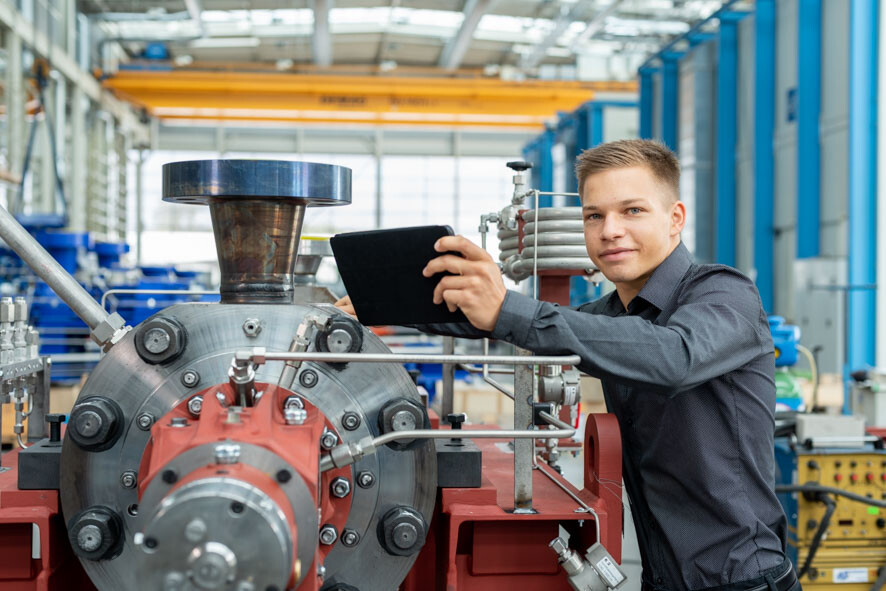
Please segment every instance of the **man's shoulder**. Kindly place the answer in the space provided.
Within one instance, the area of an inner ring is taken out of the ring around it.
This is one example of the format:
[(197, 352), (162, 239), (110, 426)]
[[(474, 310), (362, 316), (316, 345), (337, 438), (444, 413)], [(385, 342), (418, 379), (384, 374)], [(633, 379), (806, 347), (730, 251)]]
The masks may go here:
[(611, 297), (613, 297), (614, 292), (610, 292), (595, 300), (582, 304), (576, 308), (577, 311), (595, 314), (602, 314), (605, 310)]
[(722, 297), (724, 303), (741, 304), (755, 308), (762, 309), (762, 303), (756, 286), (750, 278), (734, 267), (721, 264), (693, 264), (687, 272), (681, 284), (680, 294), (677, 300), (681, 303), (687, 303), (701, 298)]

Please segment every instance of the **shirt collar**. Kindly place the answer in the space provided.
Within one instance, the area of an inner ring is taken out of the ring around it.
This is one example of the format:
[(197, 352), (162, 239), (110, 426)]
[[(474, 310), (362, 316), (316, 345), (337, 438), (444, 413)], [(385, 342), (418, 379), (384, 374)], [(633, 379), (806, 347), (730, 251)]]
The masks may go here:
[(655, 306), (660, 310), (664, 309), (681, 280), (692, 263), (692, 257), (685, 245), (681, 242), (672, 252), (654, 271), (637, 296)]

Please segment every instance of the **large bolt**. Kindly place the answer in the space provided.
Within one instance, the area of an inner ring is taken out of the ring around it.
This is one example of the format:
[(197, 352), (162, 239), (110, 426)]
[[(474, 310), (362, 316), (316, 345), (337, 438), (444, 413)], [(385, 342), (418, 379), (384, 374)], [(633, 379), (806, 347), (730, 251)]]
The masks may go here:
[(108, 507), (96, 506), (85, 510), (72, 518), (68, 525), (68, 533), (71, 544), (75, 551), (80, 557), (92, 560), (102, 560), (114, 557), (118, 554), (122, 544), (122, 522), (119, 516)]
[(152, 328), (143, 335), (142, 341), (145, 348), (148, 351), (153, 354), (160, 354), (164, 352), (169, 348), (171, 340), (169, 334), (164, 330), (160, 328)]
[(350, 351), (354, 339), (350, 333), (344, 329), (338, 328), (331, 331), (326, 338), (326, 345), (329, 351), (333, 353), (345, 353)]
[(353, 411), (345, 412), (342, 418), (342, 425), (346, 430), (353, 431), (357, 429), (361, 423), (361, 419), (359, 414)]
[(179, 572), (174, 571), (168, 573), (164, 578), (163, 591), (183, 591), (186, 581), (185, 576)]
[(203, 401), (203, 396), (198, 395), (191, 398), (188, 402), (187, 407), (189, 412), (195, 417), (200, 415), (202, 411)]
[(359, 533), (352, 529), (345, 529), (342, 534), (341, 539), (343, 545), (347, 547), (351, 547), (355, 546), (359, 543), (360, 539)]
[(423, 516), (413, 508), (401, 506), (393, 508), (385, 514), (381, 521), (381, 526), (378, 531), (381, 544), (390, 555), (408, 556), (417, 553), (424, 544), (427, 528)]
[(153, 416), (147, 413), (141, 413), (137, 418), (136, 422), (139, 429), (147, 431), (150, 430), (155, 420)]
[(121, 474), (120, 482), (124, 488), (134, 488), (137, 483), (137, 474), (133, 471), (126, 471)]
[(325, 429), (323, 434), (320, 440), (321, 447), (325, 450), (330, 450), (336, 446), (339, 440), (337, 435), (333, 432)]
[(322, 527), (319, 534), (319, 538), (321, 543), (325, 545), (330, 545), (334, 544), (338, 537), (337, 529), (333, 526), (328, 524)]
[(337, 477), (332, 482), (330, 486), (332, 493), (332, 495), (338, 498), (345, 498), (350, 493), (351, 487), (350, 482), (346, 479), (341, 477)]
[(395, 413), (392, 418), (392, 427), (394, 431), (401, 431), (414, 430), (416, 427), (416, 418), (414, 414), (407, 410), (402, 410)]
[(181, 377), (181, 381), (183, 385), (190, 388), (195, 386), (199, 383), (200, 379), (199, 373), (196, 370), (190, 369), (183, 372)]
[(91, 451), (101, 451), (112, 447), (122, 433), (122, 412), (116, 402), (104, 397), (91, 397), (77, 404), (72, 411), (69, 421), (69, 434), (72, 440), (82, 448)]
[(360, 487), (365, 489), (372, 487), (375, 481), (375, 477), (370, 471), (364, 471), (359, 473), (357, 478), (357, 482)]

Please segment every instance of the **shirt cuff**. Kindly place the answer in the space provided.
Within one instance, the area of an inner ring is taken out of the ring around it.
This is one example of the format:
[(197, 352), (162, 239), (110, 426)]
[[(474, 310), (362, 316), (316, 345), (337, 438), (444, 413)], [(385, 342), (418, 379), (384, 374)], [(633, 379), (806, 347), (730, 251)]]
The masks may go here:
[(532, 298), (516, 292), (508, 290), (502, 304), (496, 324), (491, 333), (492, 338), (503, 340), (519, 345), (526, 342), (527, 335), (534, 321), (540, 302)]

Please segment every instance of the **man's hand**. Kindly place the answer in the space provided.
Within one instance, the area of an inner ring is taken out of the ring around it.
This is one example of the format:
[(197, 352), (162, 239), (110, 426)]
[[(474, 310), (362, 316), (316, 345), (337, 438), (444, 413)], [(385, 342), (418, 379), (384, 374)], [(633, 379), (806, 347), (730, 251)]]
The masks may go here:
[(434, 249), (439, 252), (459, 251), (463, 258), (450, 254), (444, 255), (431, 260), (423, 270), (423, 275), (427, 277), (446, 271), (454, 274), (442, 278), (435, 289), (433, 299), (435, 304), (445, 302), (450, 311), (461, 309), (472, 325), (479, 329), (489, 331), (494, 329), (507, 291), (504, 285), (499, 267), (488, 253), (462, 236), (446, 236), (437, 241)]
[(353, 317), (357, 319), (355, 309), (348, 295), (346, 295), (334, 303), (334, 306), (339, 309)]

